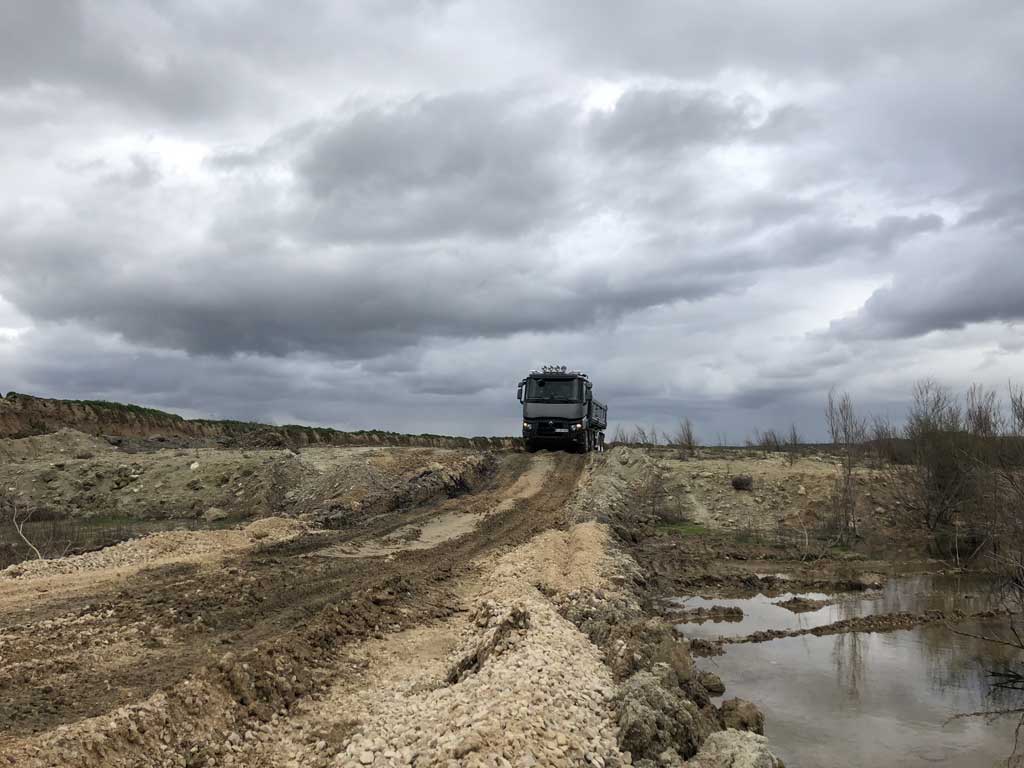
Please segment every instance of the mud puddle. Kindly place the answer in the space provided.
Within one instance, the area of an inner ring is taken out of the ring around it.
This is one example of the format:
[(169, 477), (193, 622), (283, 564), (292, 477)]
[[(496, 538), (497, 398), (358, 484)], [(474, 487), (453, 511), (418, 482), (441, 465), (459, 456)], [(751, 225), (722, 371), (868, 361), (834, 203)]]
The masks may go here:
[[(820, 637), (811, 635), (724, 646), (724, 655), (703, 660), (700, 666), (718, 673), (730, 694), (755, 701), (766, 716), (766, 733), (778, 755), (789, 765), (899, 766), (936, 764), (967, 767), (1007, 765), (1020, 715), (992, 719), (955, 717), (964, 713), (1020, 706), (1020, 699), (1008, 699), (992, 687), (988, 672), (1014, 661), (1014, 651), (955, 633), (944, 623), (932, 623), (908, 629), (884, 632), (848, 632)], [(819, 627), (860, 616), (936, 611), (976, 613), (995, 606), (985, 583), (980, 578), (920, 575), (894, 579), (878, 592), (855, 596), (812, 593), (743, 599), (689, 599), (672, 601), (689, 610), (704, 608), (714, 616), (713, 606), (741, 608), (742, 620), (679, 624), (677, 629), (690, 638), (734, 637), (772, 630), (794, 630)], [(997, 618), (961, 622), (955, 629), (966, 632), (999, 636), (1006, 622)], [(778, 604), (794, 597), (831, 603), (798, 614)]]

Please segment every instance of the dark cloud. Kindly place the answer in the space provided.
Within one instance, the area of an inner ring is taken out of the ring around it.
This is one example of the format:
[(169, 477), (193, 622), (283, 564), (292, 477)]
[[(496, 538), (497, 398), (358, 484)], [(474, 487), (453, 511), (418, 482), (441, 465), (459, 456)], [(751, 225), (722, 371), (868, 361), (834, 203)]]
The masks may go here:
[(277, 251), (256, 255), (201, 252), (184, 259), (155, 254), (142, 257), (131, 247), (86, 242), (72, 235), (34, 234), (19, 241), (5, 243), (9, 258), (0, 267), (0, 292), (23, 312), (41, 322), (79, 322), (141, 343), (198, 354), (230, 355), (241, 351), (282, 356), (306, 350), (353, 359), (371, 358), (434, 337), (497, 337), (522, 332), (579, 329), (641, 308), (679, 300), (695, 301), (729, 289), (731, 280), (721, 276), (691, 275), (676, 269), (671, 262), (628, 270), (551, 270), (551, 260), (525, 257), (513, 249), (492, 252), (482, 260), (479, 248), (468, 254), (456, 246), (393, 251), (379, 250), (350, 251), (342, 255)]
[(658, 163), (669, 160), (672, 152), (689, 147), (719, 146), (740, 140), (754, 142), (788, 142), (812, 125), (801, 107), (790, 104), (770, 111), (755, 97), (745, 93), (730, 97), (719, 91), (704, 89), (664, 88), (660, 89), (632, 88), (621, 95), (611, 110), (594, 115), (590, 121), (590, 130), (598, 150), (657, 159)]
[[(167, 33), (166, 23), (173, 21), (163, 16), (155, 5), (127, 3), (97, 5), (74, 0), (47, 3), (4, 3), (0, 9), (0, 84), (9, 88), (56, 87), (87, 99), (95, 98), (126, 107), (148, 109), (167, 117), (191, 119), (220, 114), (237, 103), (255, 83), (248, 82), (245, 69), (229, 52), (213, 48), (201, 48)], [(244, 88), (238, 88), (239, 80), (246, 80)]]
[(820, 398), (836, 382), (870, 403), (892, 404), (916, 375), (959, 378), (972, 371), (999, 385), (1021, 367), (1022, 234), (1024, 9), (1017, 0), (913, 2), (864, 10), (863, 3), (642, 1), (632, 4), (415, 2), (198, 5), (184, 2), (7, 3), (0, 11), (0, 365), (5, 385), (47, 394), (132, 400), (198, 414), (423, 431), (508, 432), (516, 424), (515, 381), (532, 366), (557, 362), (588, 368), (613, 408), (613, 423), (672, 423), (681, 413), (693, 413), (703, 434), (742, 438), (756, 428), (820, 430)]
[(609, 113), (600, 113), (592, 118), (591, 125), (595, 140), (601, 149), (629, 153), (653, 153), (664, 159), (666, 153), (688, 145), (728, 142), (752, 129), (757, 118), (758, 106), (751, 98), (728, 99), (715, 91), (695, 91), (631, 89), (622, 95)]
[(346, 118), (317, 125), (299, 153), (295, 168), (312, 197), (298, 215), (303, 225), (327, 240), (340, 241), (389, 239), (432, 238), (462, 234), (514, 236), (538, 227), (564, 213), (567, 180), (558, 158), (573, 116), (568, 106), (529, 105), (513, 94), (469, 94), (417, 99), (388, 107), (365, 110)]
[(1020, 244), (1015, 242), (992, 246), (997, 250), (983, 254), (958, 253), (937, 255), (922, 264), (920, 269), (897, 275), (892, 285), (878, 289), (852, 317), (832, 321), (829, 333), (839, 338), (910, 338), (938, 331), (961, 329), (971, 324), (995, 321), (1011, 322), (1024, 320), (1024, 260), (1021, 256)]
[(958, 224), (965, 227), (987, 224), (991, 224), (1006, 227), (1021, 227), (1024, 223), (1024, 190), (1017, 190), (1009, 193), (998, 193), (990, 195), (982, 204), (961, 218)]

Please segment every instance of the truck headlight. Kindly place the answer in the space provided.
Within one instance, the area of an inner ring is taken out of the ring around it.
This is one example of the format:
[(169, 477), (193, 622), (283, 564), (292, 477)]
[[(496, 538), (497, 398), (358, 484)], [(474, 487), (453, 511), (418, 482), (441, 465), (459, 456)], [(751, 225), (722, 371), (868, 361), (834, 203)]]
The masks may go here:
[(576, 430), (581, 429), (582, 429), (583, 426), (582, 422), (578, 422), (571, 425), (572, 429)]
[(532, 425), (528, 422), (524, 421), (523, 424), (523, 428), (526, 429), (530, 429)]

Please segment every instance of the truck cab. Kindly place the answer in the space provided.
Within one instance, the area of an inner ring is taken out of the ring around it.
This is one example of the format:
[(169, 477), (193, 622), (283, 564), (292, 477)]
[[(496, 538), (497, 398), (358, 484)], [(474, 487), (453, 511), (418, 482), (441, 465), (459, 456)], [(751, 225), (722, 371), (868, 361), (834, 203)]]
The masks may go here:
[(523, 405), (523, 438), (526, 449), (531, 452), (543, 447), (568, 449), (583, 452), (603, 449), (605, 429), (607, 425), (607, 407), (593, 398), (591, 381), (585, 373), (567, 370), (565, 366), (548, 366), (532, 372), (519, 383), (517, 397)]

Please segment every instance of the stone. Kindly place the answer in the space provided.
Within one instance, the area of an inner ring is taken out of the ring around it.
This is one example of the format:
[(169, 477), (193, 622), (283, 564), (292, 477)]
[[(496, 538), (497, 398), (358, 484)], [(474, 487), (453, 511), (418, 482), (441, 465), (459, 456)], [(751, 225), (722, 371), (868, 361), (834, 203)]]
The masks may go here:
[(740, 474), (732, 477), (731, 483), (734, 490), (752, 491), (753, 487), (753, 480), (752, 476), (744, 474)]
[(765, 737), (754, 733), (729, 729), (712, 734), (706, 740), (697, 755), (685, 764), (699, 768), (784, 768), (783, 762), (770, 751)]
[(698, 680), (703, 687), (713, 696), (721, 695), (725, 692), (725, 688), (724, 684), (719, 676), (709, 671), (701, 671), (698, 676)]
[(731, 728), (742, 731), (751, 731), (758, 734), (763, 734), (764, 728), (764, 717), (760, 710), (752, 702), (739, 698), (735, 698), (724, 701), (721, 708), (722, 721), (726, 728)]
[(213, 522), (225, 519), (228, 517), (228, 513), (223, 509), (219, 507), (209, 507), (203, 515), (203, 519), (208, 522)]

